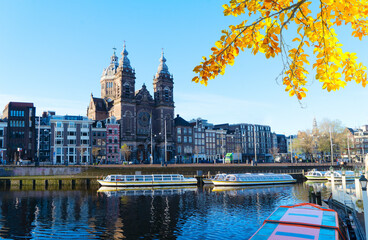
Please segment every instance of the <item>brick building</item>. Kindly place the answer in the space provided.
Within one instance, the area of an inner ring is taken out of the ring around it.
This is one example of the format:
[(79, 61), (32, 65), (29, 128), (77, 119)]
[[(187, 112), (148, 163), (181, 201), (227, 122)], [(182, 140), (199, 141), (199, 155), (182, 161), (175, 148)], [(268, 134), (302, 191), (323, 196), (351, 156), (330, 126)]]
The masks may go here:
[(36, 109), (32, 103), (20, 102), (9, 102), (5, 107), (3, 114), (3, 118), (7, 120), (8, 124), (6, 132), (7, 138), (7, 148), (6, 152), (7, 158), (10, 163), (17, 163), (20, 159), (34, 161), (35, 157), (35, 149), (36, 145), (35, 138), (35, 113)]
[(131, 66), (128, 57), (128, 53), (124, 45), (120, 62), (114, 51), (111, 60), (110, 65), (104, 70), (100, 81), (101, 87), (101, 98), (97, 98), (91, 95), (89, 106), (87, 110), (87, 115), (90, 119), (97, 120), (103, 120), (114, 115), (120, 125), (120, 147), (125, 144), (131, 149), (131, 160), (138, 162), (149, 162), (149, 157), (151, 153), (151, 143), (153, 143), (154, 155), (153, 159), (154, 163), (161, 163), (167, 153), (167, 159), (170, 160), (174, 158), (174, 116), (173, 77), (168, 70), (165, 57), (162, 53), (158, 70), (154, 77), (153, 81), (154, 97), (152, 97), (144, 84), (137, 92), (135, 89), (135, 71)]
[(191, 163), (194, 151), (194, 143), (193, 141), (194, 137), (193, 132), (193, 128), (191, 124), (178, 115), (177, 116), (174, 120), (175, 125), (176, 141), (176, 149), (177, 159), (176, 159), (178, 163)]

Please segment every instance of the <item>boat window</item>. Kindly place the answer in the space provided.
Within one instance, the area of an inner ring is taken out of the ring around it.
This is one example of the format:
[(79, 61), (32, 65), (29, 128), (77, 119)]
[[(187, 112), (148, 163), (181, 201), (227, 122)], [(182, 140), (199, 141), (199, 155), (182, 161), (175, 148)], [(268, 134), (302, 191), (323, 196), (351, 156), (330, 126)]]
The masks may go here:
[(160, 176), (154, 176), (154, 181), (162, 181), (162, 176), (158, 175)]
[(110, 181), (111, 177), (109, 176), (108, 176), (103, 180), (108, 181)]
[(145, 181), (152, 181), (153, 180), (152, 176), (145, 176)]
[(171, 176), (164, 176), (163, 179), (165, 181), (171, 181)]
[(135, 181), (143, 181), (143, 176), (135, 176)]
[(134, 176), (126, 176), (126, 180), (127, 182), (132, 181), (134, 181)]
[(180, 181), (180, 176), (173, 176), (172, 179), (174, 181)]
[(115, 176), (111, 176), (111, 181), (113, 182), (117, 181), (116, 180)]
[(116, 176), (116, 181), (119, 182), (124, 181), (124, 177), (122, 176)]

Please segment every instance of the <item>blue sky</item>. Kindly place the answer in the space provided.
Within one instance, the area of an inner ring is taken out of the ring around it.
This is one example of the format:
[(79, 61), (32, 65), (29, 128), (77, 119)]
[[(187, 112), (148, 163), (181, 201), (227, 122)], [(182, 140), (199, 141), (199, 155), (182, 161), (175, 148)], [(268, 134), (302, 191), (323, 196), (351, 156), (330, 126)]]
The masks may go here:
[[(234, 66), (228, 67), (225, 75), (209, 82), (208, 87), (190, 82), (194, 75), (192, 70), (210, 50), (219, 37), (222, 29), (243, 19), (223, 16), (221, 7), (226, 1), (195, 0), (179, 1), (166, 0), (152, 1), (18, 1), (14, 1), (0, 1), (0, 110), (10, 101), (23, 101), (34, 102), (38, 113), (47, 110), (54, 110), (59, 114), (85, 115), (91, 92), (96, 96), (100, 96), (100, 78), (103, 68), (108, 66), (113, 47), (116, 47), (119, 58), (125, 39), (131, 65), (136, 69), (136, 91), (145, 83), (152, 94), (152, 80), (159, 64), (160, 53), (163, 47), (169, 70), (174, 76), (174, 87), (175, 113), (188, 120), (199, 117), (203, 118), (214, 124), (225, 123), (252, 123), (269, 125), (276, 133), (295, 134), (299, 130), (311, 128), (315, 116), (318, 122), (325, 118), (341, 120), (345, 126), (356, 127), (368, 123), (365, 102), (368, 96), (368, 90), (352, 82), (342, 91), (328, 93), (322, 90), (319, 82), (313, 81), (314, 75), (309, 76), (309, 91), (306, 99), (300, 103), (286, 94), (282, 85), (275, 80), (282, 68), (280, 58), (268, 60), (262, 55), (253, 56), (247, 51), (238, 57)], [(360, 61), (368, 66), (367, 40), (360, 41), (352, 38), (350, 29), (346, 28), (338, 32), (346, 51), (357, 52)]]

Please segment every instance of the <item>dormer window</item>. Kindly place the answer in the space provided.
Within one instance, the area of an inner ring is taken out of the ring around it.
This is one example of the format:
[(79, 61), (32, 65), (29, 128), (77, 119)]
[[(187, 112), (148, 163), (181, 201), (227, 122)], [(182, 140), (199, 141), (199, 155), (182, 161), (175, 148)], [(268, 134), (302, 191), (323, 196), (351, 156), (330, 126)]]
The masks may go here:
[(97, 122), (97, 128), (102, 128), (102, 123), (101, 122)]

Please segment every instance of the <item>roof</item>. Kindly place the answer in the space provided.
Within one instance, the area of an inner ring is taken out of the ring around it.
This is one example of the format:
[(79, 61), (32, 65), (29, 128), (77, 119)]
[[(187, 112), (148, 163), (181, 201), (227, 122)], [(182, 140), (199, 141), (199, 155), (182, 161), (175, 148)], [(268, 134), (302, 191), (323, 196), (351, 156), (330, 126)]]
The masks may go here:
[(97, 98), (93, 97), (93, 101), (96, 108), (96, 111), (108, 111), (107, 109), (105, 100), (101, 98)]
[(304, 203), (291, 206), (281, 206), (266, 219), (261, 228), (250, 238), (254, 240), (263, 239), (276, 239), (280, 240), (285, 239), (337, 239), (339, 234), (342, 236), (341, 232), (339, 228), (338, 215), (334, 210), (319, 206), (319, 205), (308, 203)]
[(192, 126), (189, 122), (185, 120), (181, 117), (180, 118), (179, 113), (176, 118), (175, 117), (174, 122), (175, 126), (185, 126), (192, 127)]

